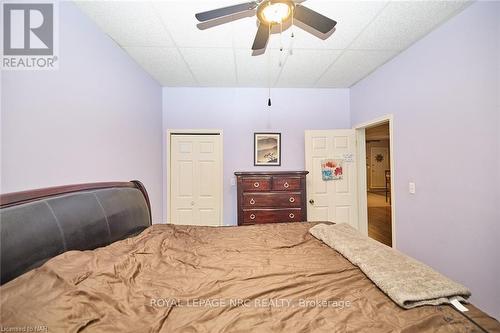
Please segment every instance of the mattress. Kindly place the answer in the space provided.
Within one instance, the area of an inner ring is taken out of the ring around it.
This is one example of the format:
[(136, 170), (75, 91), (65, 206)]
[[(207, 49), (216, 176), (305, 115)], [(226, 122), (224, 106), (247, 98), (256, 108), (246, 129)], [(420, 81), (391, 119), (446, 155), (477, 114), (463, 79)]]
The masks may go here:
[(153, 225), (137, 236), (91, 251), (69, 251), (50, 260), (42, 266), (11, 281), (1, 287), (1, 311), (0, 319), (2, 328), (36, 328), (52, 332), (482, 332), (474, 322), (491, 331), (500, 331), (498, 322), (470, 304), (468, 314), (472, 321), (448, 305), (420, 307), (408, 310), (400, 308), (380, 290), (355, 266), (338, 253), (307, 233), (314, 223), (290, 223), (234, 227), (204, 227), (161, 225)]

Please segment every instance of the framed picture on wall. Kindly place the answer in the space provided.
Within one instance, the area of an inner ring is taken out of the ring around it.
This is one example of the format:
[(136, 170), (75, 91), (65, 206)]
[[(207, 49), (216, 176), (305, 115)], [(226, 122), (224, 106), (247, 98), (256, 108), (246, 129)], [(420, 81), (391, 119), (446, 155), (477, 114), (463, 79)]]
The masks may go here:
[(281, 166), (281, 133), (254, 133), (254, 166)]

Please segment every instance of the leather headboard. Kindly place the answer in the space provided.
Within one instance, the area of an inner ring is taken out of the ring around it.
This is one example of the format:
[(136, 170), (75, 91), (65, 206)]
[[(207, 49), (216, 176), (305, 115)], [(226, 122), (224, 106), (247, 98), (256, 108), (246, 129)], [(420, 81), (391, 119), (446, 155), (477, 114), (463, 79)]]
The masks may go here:
[(64, 186), (0, 195), (0, 238), (1, 285), (26, 272), (41, 265), (46, 261), (53, 257), (70, 250), (91, 250), (137, 234), (151, 225), (151, 214), (148, 196), (144, 186), (138, 181), (114, 183), (98, 183)]

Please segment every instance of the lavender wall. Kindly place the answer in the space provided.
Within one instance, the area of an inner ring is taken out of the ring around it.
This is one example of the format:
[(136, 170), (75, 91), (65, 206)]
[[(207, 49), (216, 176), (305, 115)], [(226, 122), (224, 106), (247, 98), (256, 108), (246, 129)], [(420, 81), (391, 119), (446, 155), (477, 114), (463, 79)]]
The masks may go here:
[[(349, 89), (273, 89), (272, 94), (273, 106), (269, 109), (267, 105), (267, 89), (235, 88), (164, 88), (163, 95), (164, 129), (223, 129), (224, 140), (224, 225), (233, 225), (237, 223), (236, 202), (236, 187), (231, 185), (231, 179), (235, 171), (264, 170), (304, 170), (304, 129), (321, 129), (350, 128), (349, 101)], [(269, 168), (253, 166), (253, 133), (260, 131), (273, 131), (282, 133), (282, 166)]]
[[(351, 88), (351, 112), (353, 125), (387, 114), (394, 114), (395, 179), (396, 193), (396, 241), (399, 249), (421, 260), (472, 289), (472, 302), (500, 319), (500, 209), (500, 153), (499, 84), (500, 68), (500, 3), (478, 1), (369, 76)], [(415, 181), (417, 191), (415, 195), (408, 194), (408, 181)]]
[(162, 211), (162, 173), (161, 166), (162, 136), (161, 87), (151, 78), (70, 2), (60, 2), (60, 68), (56, 71), (23, 71), (2, 73), (1, 148), (1, 193), (56, 185), (85, 182), (139, 179), (144, 182), (152, 200), (154, 222), (160, 222)]

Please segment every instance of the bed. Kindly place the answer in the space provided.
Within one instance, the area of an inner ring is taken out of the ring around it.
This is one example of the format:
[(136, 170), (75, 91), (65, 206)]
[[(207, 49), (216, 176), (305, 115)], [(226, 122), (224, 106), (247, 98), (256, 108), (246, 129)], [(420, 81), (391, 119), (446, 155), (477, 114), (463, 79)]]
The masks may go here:
[(310, 235), (308, 230), (317, 223), (283, 223), (236, 227), (207, 227), (152, 225), (147, 193), (140, 182), (90, 184), (26, 192), (2, 196), (1, 245), (2, 285), (0, 289), (0, 320), (2, 329), (13, 328), (53, 332), (465, 332), (500, 331), (498, 322), (469, 303), (467, 317), (448, 305), (426, 306), (405, 310), (396, 305), (357, 268), (341, 255)]

